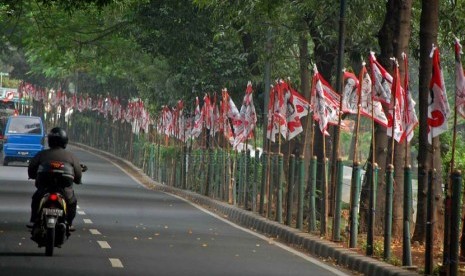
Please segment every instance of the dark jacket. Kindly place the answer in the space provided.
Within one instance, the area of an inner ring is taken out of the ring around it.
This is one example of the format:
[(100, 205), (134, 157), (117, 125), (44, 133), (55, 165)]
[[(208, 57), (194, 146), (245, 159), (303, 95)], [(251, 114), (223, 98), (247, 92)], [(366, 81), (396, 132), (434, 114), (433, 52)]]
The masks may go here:
[[(58, 148), (53, 148), (44, 150), (38, 153), (30, 160), (28, 168), (28, 175), (30, 179), (38, 179), (38, 173), (40, 165), (48, 164), (54, 161), (63, 162), (69, 164), (71, 167), (72, 172), (71, 172), (74, 177), (73, 182), (77, 184), (81, 184), (82, 175), (82, 171), (79, 160), (70, 152), (60, 147)], [(39, 188), (38, 184), (36, 180), (36, 186)]]

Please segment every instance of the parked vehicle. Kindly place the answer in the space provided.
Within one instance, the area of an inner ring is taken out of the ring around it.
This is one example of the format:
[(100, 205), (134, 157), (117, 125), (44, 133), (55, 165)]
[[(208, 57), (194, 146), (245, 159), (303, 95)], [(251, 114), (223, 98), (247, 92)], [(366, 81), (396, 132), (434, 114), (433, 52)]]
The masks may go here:
[[(39, 210), (39, 221), (35, 223), (31, 231), (31, 239), (37, 243), (39, 247), (45, 247), (45, 256), (53, 256), (54, 248), (56, 247), (60, 248), (69, 237), (70, 235), (70, 228), (66, 221), (67, 211), (63, 188), (67, 185), (66, 183), (73, 180), (72, 169), (68, 167), (64, 162), (53, 161), (46, 168), (42, 168), (40, 173), (46, 174), (50, 185), (48, 185), (47, 192), (41, 199)], [(82, 170), (83, 172), (87, 170), (86, 166), (81, 164)]]
[(12, 101), (10, 101), (0, 100), (0, 117), (4, 117), (7, 118), (10, 116), (19, 115), (19, 113), (14, 102)]
[(3, 139), (3, 165), (7, 167), (10, 162), (15, 161), (27, 162), (40, 151), (44, 149), (44, 145), (45, 131), (43, 123), (40, 117), (30, 116), (10, 116), (6, 124)]

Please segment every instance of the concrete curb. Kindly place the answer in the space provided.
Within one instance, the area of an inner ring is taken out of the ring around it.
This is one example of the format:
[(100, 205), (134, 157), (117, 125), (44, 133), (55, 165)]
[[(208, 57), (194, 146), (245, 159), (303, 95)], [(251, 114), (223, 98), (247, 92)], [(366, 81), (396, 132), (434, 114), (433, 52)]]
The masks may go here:
[(420, 275), (413, 271), (409, 271), (361, 254), (341, 246), (336, 243), (322, 239), (319, 237), (279, 223), (263, 217), (257, 214), (199, 194), (158, 183), (146, 175), (141, 169), (136, 167), (128, 161), (103, 151), (81, 144), (71, 143), (74, 145), (92, 152), (95, 154), (101, 155), (119, 165), (132, 174), (136, 174), (141, 182), (148, 187), (155, 190), (177, 195), (197, 204), (208, 207), (212, 211), (221, 215), (232, 222), (247, 228), (252, 229), (260, 233), (274, 237), (285, 243), (299, 248), (313, 255), (334, 260), (338, 265), (365, 275), (392, 276), (396, 275), (400, 276), (415, 275)]

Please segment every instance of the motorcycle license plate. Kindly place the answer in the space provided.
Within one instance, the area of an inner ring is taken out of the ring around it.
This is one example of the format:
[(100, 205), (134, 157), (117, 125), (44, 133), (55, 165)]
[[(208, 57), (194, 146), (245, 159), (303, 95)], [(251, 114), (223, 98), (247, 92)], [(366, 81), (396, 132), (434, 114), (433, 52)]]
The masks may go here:
[(59, 216), (63, 215), (63, 210), (57, 209), (44, 208), (43, 211), (45, 215), (48, 215)]

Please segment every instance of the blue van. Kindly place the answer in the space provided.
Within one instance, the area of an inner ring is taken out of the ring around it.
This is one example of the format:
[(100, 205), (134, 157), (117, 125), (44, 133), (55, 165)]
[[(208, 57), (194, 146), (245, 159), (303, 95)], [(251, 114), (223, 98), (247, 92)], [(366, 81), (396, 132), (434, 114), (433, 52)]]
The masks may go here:
[(3, 165), (8, 166), (9, 162), (16, 161), (21, 161), (23, 162), (28, 161), (40, 151), (44, 149), (44, 144), (45, 132), (43, 123), (40, 117), (30, 116), (10, 116), (6, 124), (4, 132), (3, 155)]

